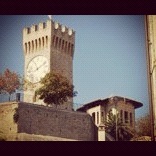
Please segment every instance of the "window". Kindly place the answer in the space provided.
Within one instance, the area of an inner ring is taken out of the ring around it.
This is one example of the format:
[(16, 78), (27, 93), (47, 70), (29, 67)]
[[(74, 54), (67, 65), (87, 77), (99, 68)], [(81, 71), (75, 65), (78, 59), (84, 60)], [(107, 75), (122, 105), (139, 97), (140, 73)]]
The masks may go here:
[(48, 46), (48, 36), (46, 36), (46, 46)]
[(124, 115), (125, 123), (128, 123), (128, 112), (126, 111), (125, 110)]
[(92, 113), (92, 117), (94, 124), (95, 122), (95, 113), (96, 112)]
[(123, 110), (120, 110), (120, 118), (122, 124), (123, 122)]
[(73, 43), (71, 46), (71, 57), (73, 55), (74, 47)]
[(97, 124), (99, 124), (99, 112), (97, 112)]
[(101, 112), (101, 122), (104, 122), (104, 112)]
[(130, 113), (130, 124), (132, 127), (133, 124), (132, 113)]
[(42, 37), (42, 46), (44, 49), (44, 37)]
[(70, 43), (68, 43), (68, 53), (70, 53)]
[(28, 50), (30, 53), (30, 42), (28, 42)]
[(34, 41), (32, 41), (32, 51), (34, 51)]
[(67, 52), (67, 40), (65, 43), (65, 52)]
[(58, 45), (58, 37), (56, 37), (56, 42), (55, 46), (57, 49)]
[(37, 39), (35, 39), (35, 45), (37, 51)]
[(62, 41), (60, 37), (59, 42), (59, 49), (61, 49), (61, 41)]
[(62, 46), (62, 51), (64, 48), (64, 41), (63, 39)]
[(39, 50), (41, 47), (41, 39), (39, 37)]
[(25, 43), (25, 53), (27, 53), (27, 43)]
[[(56, 38), (55, 35), (53, 36), (53, 45), (55, 47), (55, 39)], [(47, 40), (46, 40), (46, 44), (47, 44)], [(46, 36), (46, 37), (48, 37)], [(47, 38), (46, 38), (47, 39)]]

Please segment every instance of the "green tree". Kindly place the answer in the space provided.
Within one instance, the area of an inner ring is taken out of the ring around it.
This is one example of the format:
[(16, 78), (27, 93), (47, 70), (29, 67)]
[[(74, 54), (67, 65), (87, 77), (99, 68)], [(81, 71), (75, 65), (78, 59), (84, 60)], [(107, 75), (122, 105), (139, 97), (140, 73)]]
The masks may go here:
[(113, 110), (109, 111), (108, 116), (107, 114), (107, 118), (105, 122), (105, 126), (106, 132), (112, 136), (116, 141), (127, 141), (131, 139), (135, 134), (134, 130), (128, 125), (122, 123), (118, 113), (117, 114), (113, 114), (112, 111)]
[(139, 118), (140, 119), (137, 119), (136, 123), (136, 127), (138, 135), (141, 136), (151, 136), (151, 130), (150, 115), (148, 114), (144, 116)]
[(55, 73), (50, 73), (46, 74), (44, 78), (42, 78), (40, 82), (42, 86), (35, 92), (35, 96), (39, 96), (39, 99), (43, 99), (44, 102), (48, 105), (50, 105), (55, 104), (56, 106), (62, 104), (68, 100), (68, 98), (76, 96), (77, 92), (75, 91), (74, 90), (74, 86), (70, 84), (67, 78), (65, 77), (64, 77), (58, 73), (54, 72)]
[(16, 90), (20, 88), (20, 77), (17, 73), (13, 72), (8, 69), (6, 69), (3, 74), (0, 74), (0, 94), (9, 94), (9, 102), (10, 100), (11, 93), (12, 95)]

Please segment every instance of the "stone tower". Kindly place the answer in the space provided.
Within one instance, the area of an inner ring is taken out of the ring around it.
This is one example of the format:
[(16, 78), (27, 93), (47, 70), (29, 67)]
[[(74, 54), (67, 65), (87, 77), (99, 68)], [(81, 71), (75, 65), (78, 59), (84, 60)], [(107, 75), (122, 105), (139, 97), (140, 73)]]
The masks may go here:
[[(29, 80), (30, 81), (34, 84), (35, 84), (35, 88), (33, 89), (28, 87), (24, 92), (24, 102), (34, 103), (39, 104), (44, 104), (44, 102), (40, 100), (36, 99), (34, 101), (34, 94), (36, 89), (39, 85), (40, 83), (39, 82), (41, 78), (45, 76), (46, 73), (55, 71), (59, 72), (69, 80), (72, 85), (73, 83), (73, 59), (75, 43), (75, 31), (65, 26), (53, 21), (54, 20), (48, 20), (47, 22), (43, 23), (39, 23), (39, 25), (35, 25), (23, 29), (23, 41), (24, 61), (25, 59), (24, 66), (24, 71), (25, 79)], [(72, 107), (73, 99), (71, 98), (67, 103), (61, 106), (61, 108), (70, 110), (74, 107)]]

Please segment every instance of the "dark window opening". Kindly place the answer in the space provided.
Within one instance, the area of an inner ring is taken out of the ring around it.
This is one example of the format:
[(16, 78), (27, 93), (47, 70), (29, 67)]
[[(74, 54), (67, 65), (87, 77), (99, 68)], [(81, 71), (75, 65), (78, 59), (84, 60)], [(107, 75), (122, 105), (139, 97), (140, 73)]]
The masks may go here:
[(95, 113), (96, 112), (92, 113), (92, 117), (94, 124), (95, 122)]
[(104, 112), (101, 112), (101, 121), (104, 122)]
[(122, 124), (123, 122), (123, 110), (120, 110), (120, 120)]
[(124, 115), (125, 123), (128, 123), (128, 112), (126, 111), (125, 110)]
[(97, 112), (97, 124), (99, 124), (99, 112)]
[(130, 113), (130, 124), (132, 127), (133, 124), (132, 113)]

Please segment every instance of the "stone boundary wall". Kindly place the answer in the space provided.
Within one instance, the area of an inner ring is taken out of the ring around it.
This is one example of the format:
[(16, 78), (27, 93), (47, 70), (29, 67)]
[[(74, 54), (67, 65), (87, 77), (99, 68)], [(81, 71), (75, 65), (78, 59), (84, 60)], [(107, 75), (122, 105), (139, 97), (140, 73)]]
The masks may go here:
[[(0, 122), (0, 129), (3, 129), (3, 132), (7, 132), (8, 134), (13, 133), (24, 133), (37, 135), (50, 136), (64, 138), (83, 141), (96, 141), (97, 139), (97, 128), (94, 124), (91, 117), (86, 113), (64, 110), (57, 110), (53, 108), (50, 107), (37, 105), (29, 103), (25, 103), (21, 102), (17, 103), (13, 103), (5, 104), (0, 104), (0, 119), (4, 120)], [(17, 125), (15, 122), (14, 124), (13, 116), (14, 112), (15, 114), (15, 108), (17, 108), (18, 106), (18, 120)], [(4, 114), (4, 112), (7, 112), (7, 115)]]
[(0, 103), (0, 133), (5, 134), (9, 134), (18, 132), (17, 131), (17, 124), (14, 122), (13, 117), (14, 113), (15, 115), (15, 110), (18, 106), (18, 103), (16, 102), (3, 102), (5, 103)]

